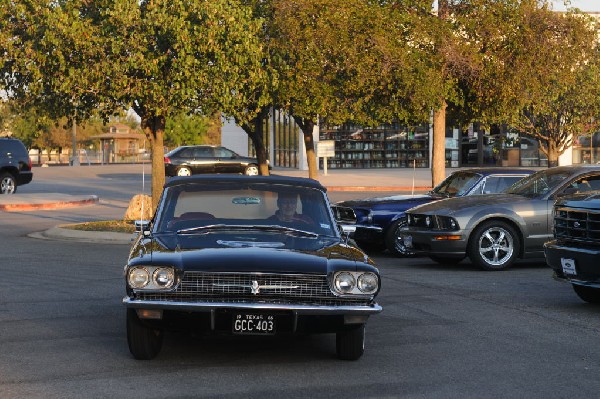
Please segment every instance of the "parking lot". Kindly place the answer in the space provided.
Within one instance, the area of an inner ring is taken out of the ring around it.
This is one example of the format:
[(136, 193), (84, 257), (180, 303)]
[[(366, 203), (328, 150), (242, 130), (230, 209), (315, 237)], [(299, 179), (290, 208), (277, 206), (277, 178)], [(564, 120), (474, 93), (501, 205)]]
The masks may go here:
[[(176, 333), (167, 335), (162, 353), (153, 361), (135, 361), (128, 352), (125, 331), (125, 311), (121, 301), (124, 291), (122, 272), (129, 246), (34, 239), (27, 235), (63, 223), (120, 217), (128, 200), (138, 189), (139, 175), (126, 171), (71, 177), (52, 171), (56, 184), (41, 178), (23, 189), (22, 193), (61, 189), (72, 194), (98, 194), (101, 200), (95, 205), (64, 209), (22, 212), (0, 212), (0, 240), (2, 247), (0, 294), (0, 398), (78, 398), (82, 397), (141, 398), (188, 397), (250, 398), (283, 397), (291, 398), (340, 397), (464, 398), (531, 397), (535, 398), (596, 397), (599, 390), (600, 350), (597, 344), (600, 327), (600, 308), (582, 302), (568, 285), (553, 280), (544, 260), (521, 262), (506, 272), (484, 272), (465, 261), (455, 267), (441, 266), (425, 258), (398, 259), (384, 254), (373, 254), (382, 274), (382, 290), (378, 300), (385, 310), (368, 322), (365, 355), (356, 363), (336, 360), (334, 335), (291, 337), (251, 337), (205, 336)], [(332, 200), (373, 195), (368, 192), (330, 192)]]

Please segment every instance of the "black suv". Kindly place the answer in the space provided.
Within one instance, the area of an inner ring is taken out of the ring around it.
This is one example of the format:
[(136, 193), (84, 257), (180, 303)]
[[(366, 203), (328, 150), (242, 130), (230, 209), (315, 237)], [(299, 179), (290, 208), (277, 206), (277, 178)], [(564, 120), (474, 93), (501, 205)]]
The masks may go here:
[[(583, 300), (589, 303), (600, 303), (600, 269), (597, 264), (600, 257), (600, 191), (588, 192), (558, 199), (554, 207), (554, 235), (555, 239), (545, 244), (546, 263), (554, 270), (554, 277), (559, 280), (569, 282), (578, 296)], [(594, 191), (599, 189), (593, 186)]]
[(0, 138), (0, 194), (11, 194), (16, 192), (18, 186), (31, 182), (32, 178), (32, 164), (27, 150), (24, 145), (20, 140), (12, 138)]
[(175, 149), (166, 154), (164, 158), (166, 176), (189, 176), (194, 174), (215, 173), (236, 173), (254, 176), (259, 174), (258, 161), (254, 158), (244, 157), (225, 147), (208, 145), (196, 145), (194, 146), (182, 146)]

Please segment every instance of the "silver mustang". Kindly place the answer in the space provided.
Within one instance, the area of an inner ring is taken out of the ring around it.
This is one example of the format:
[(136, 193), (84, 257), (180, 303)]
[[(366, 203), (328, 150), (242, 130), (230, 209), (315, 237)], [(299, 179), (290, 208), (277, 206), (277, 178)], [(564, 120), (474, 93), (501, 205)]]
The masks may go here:
[(555, 200), (563, 195), (587, 191), (600, 190), (600, 165), (578, 165), (555, 167), (539, 171), (517, 182), (504, 193), (444, 199), (412, 208), (407, 211), (407, 225), (401, 232), (406, 246), (412, 248), (415, 252), (429, 256), (432, 260), (444, 264), (456, 264), (468, 256), (473, 263), (485, 270), (501, 270), (509, 268), (517, 258), (528, 258), (543, 257), (543, 244), (552, 238), (552, 207)]

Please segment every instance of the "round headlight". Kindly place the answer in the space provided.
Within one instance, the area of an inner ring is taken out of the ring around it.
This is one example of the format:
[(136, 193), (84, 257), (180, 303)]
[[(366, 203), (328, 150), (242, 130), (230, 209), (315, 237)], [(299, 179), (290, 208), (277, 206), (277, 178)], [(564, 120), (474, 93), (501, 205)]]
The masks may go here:
[(336, 275), (335, 280), (335, 287), (337, 291), (344, 294), (352, 292), (356, 284), (355, 278), (349, 273), (343, 272), (345, 273), (340, 273)]
[(129, 270), (128, 281), (130, 286), (137, 289), (145, 287), (149, 283), (150, 277), (148, 272), (145, 268), (141, 267), (135, 267)]
[(153, 279), (156, 285), (165, 288), (170, 287), (173, 283), (174, 279), (174, 275), (173, 270), (164, 268), (159, 268), (155, 270), (153, 275)]
[(372, 293), (376, 291), (378, 287), (378, 279), (376, 275), (372, 273), (365, 273), (360, 275), (358, 279), (358, 289), (364, 293)]

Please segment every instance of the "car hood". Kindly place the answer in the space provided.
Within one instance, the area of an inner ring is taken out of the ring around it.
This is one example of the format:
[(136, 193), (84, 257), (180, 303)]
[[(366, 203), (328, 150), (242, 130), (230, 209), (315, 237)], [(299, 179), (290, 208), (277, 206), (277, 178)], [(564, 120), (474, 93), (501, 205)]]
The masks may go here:
[(515, 203), (532, 201), (531, 199), (520, 195), (499, 193), (497, 194), (489, 194), (451, 198), (424, 204), (408, 210), (412, 213), (441, 214), (450, 215), (458, 211), (467, 209), (471, 210), (476, 207), (480, 207), (501, 206), (505, 204), (509, 204), (514, 205)]
[(130, 265), (138, 263), (142, 264), (167, 265), (184, 270), (230, 272), (254, 272), (273, 273), (277, 272), (294, 273), (326, 274), (330, 271), (342, 269), (351, 270), (357, 270), (357, 263), (373, 264), (371, 260), (358, 249), (343, 244), (338, 241), (326, 240), (321, 247), (309, 250), (303, 249), (261, 247), (260, 245), (247, 247), (216, 247), (193, 248), (188, 241), (186, 246), (181, 246), (181, 241), (186, 241), (188, 237), (180, 241), (174, 234), (169, 236), (150, 239), (143, 239), (134, 245), (130, 259)]
[(374, 206), (383, 204), (385, 205), (389, 204), (408, 203), (414, 202), (419, 203), (436, 199), (443, 198), (425, 194), (426, 195), (397, 195), (381, 197), (376, 197), (364, 199), (356, 200), (351, 200), (343, 201), (336, 203), (336, 205), (349, 207), (370, 208)]
[(596, 211), (600, 210), (600, 192), (594, 192), (592, 193), (582, 193), (573, 195), (559, 199), (556, 203), (556, 206), (561, 206), (573, 208), (579, 208)]

